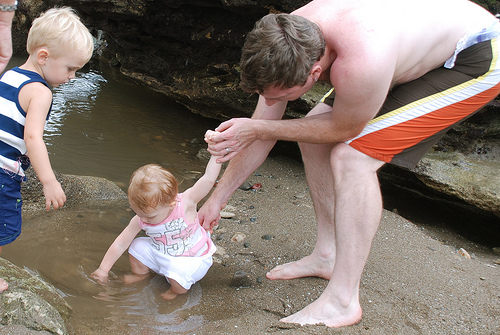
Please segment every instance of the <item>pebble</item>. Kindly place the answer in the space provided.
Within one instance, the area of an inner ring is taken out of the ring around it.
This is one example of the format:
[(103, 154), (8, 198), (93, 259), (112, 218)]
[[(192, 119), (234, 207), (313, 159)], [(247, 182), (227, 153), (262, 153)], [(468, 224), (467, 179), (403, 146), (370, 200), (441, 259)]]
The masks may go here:
[(246, 235), (240, 232), (236, 232), (238, 233), (235, 233), (231, 239), (232, 242), (239, 242), (243, 241), (246, 237)]
[(265, 240), (270, 240), (274, 238), (274, 236), (266, 234), (267, 235), (263, 235), (261, 238)]
[(239, 187), (239, 189), (244, 190), (246, 191), (251, 189), (252, 188), (252, 184), (246, 181)]
[(469, 253), (463, 248), (460, 248), (458, 251), (458, 253), (462, 256), (467, 257), (465, 258), (471, 259), (471, 257)]
[(234, 274), (229, 286), (237, 288), (250, 287), (252, 282), (248, 276), (244, 271), (236, 271)]
[(229, 219), (227, 218), (233, 218), (235, 215), (235, 213), (223, 211), (220, 212), (221, 218)]
[(236, 207), (231, 205), (227, 205), (227, 207), (226, 205), (223, 211), (231, 212), (235, 212), (237, 209)]
[(221, 246), (216, 245), (218, 246), (216, 246), (216, 250), (215, 254), (217, 255), (221, 255), (222, 256), (226, 255), (226, 253), (225, 249)]

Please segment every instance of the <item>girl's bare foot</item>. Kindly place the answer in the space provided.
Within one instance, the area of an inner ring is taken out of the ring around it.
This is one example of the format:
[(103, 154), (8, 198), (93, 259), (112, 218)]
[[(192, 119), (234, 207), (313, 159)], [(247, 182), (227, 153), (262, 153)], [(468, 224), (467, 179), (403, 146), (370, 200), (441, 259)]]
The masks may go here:
[(172, 300), (176, 298), (179, 294), (178, 294), (174, 292), (170, 289), (165, 292), (161, 294), (162, 298), (166, 300)]
[(267, 278), (274, 280), (279, 279), (292, 279), (306, 277), (317, 277), (326, 279), (330, 279), (333, 268), (333, 262), (325, 259), (322, 259), (314, 254), (312, 254), (297, 261), (292, 262), (280, 265), (276, 267), (266, 274)]
[(0, 278), (0, 292), (1, 292), (5, 291), (8, 287), (8, 283), (3, 279)]

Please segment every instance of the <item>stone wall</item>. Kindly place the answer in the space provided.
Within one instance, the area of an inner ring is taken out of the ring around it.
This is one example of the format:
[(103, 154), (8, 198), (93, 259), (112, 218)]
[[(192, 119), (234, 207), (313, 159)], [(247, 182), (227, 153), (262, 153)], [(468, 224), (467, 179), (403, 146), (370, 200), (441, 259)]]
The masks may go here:
[[(304, 0), (141, 0), (70, 0), (62, 2), (57, 0), (26, 0), (21, 3), (17, 12), (14, 27), (14, 41), (16, 54), (24, 53), (25, 37), (32, 19), (42, 11), (50, 7), (63, 4), (75, 8), (96, 38), (98, 47), (93, 61), (112, 67), (136, 81), (168, 96), (192, 111), (207, 117), (223, 120), (233, 117), (250, 116), (256, 103), (257, 96), (246, 93), (238, 87), (239, 79), (238, 62), (245, 35), (259, 18), (270, 12), (289, 12), (308, 2)], [(437, 201), (440, 193), (449, 195), (470, 205), (471, 209), (477, 209), (500, 215), (500, 183), (497, 176), (500, 147), (500, 104), (497, 100), (461, 125), (451, 130), (424, 159), (411, 176), (417, 178), (407, 178), (407, 171), (390, 167), (382, 170), (380, 174), (382, 182), (398, 184), (405, 189), (420, 192), (430, 189), (437, 191)], [(318, 86), (317, 90), (300, 99), (289, 104), (286, 117), (302, 117), (320, 97), (326, 87)], [(283, 146), (292, 155), (298, 156), (296, 146)]]

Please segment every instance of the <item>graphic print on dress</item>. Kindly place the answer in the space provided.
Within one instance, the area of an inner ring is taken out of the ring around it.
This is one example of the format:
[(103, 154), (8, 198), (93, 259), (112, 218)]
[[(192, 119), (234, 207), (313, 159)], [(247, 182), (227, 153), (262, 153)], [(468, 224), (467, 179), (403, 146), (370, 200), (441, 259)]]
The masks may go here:
[(163, 253), (174, 257), (183, 255), (187, 248), (189, 250), (190, 238), (192, 237), (193, 233), (188, 227), (183, 218), (179, 218), (164, 224), (165, 230), (164, 232), (155, 232), (157, 233), (150, 232), (146, 233), (151, 237), (153, 247), (157, 250)]

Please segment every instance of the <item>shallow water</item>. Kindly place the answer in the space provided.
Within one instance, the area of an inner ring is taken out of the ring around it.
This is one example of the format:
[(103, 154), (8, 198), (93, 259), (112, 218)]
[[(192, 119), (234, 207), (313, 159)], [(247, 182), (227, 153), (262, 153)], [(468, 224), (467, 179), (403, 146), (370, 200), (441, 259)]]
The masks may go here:
[[(161, 95), (129, 82), (125, 79), (112, 73), (93, 68), (82, 70), (73, 81), (54, 89), (54, 101), (51, 117), (46, 127), (45, 138), (53, 169), (64, 174), (87, 175), (107, 178), (126, 190), (131, 173), (140, 166), (150, 163), (158, 163), (168, 167), (181, 182), (180, 190), (190, 187), (204, 169), (204, 162), (196, 157), (200, 149), (207, 148), (202, 138), (206, 130), (215, 128), (218, 122), (200, 117), (191, 113), (185, 108)], [(73, 309), (71, 327), (79, 334), (122, 333), (128, 334), (153, 332), (184, 333), (190, 332), (202, 326), (205, 317), (191, 311), (201, 302), (202, 288), (200, 284), (194, 285), (188, 294), (168, 303), (161, 298), (159, 294), (169, 288), (164, 279), (158, 276), (147, 282), (126, 286), (119, 279), (131, 269), (125, 254), (113, 268), (114, 278), (107, 287), (102, 287), (89, 278), (89, 274), (96, 269), (106, 250), (134, 214), (126, 208), (87, 208), (53, 211), (36, 216), (25, 215), (22, 234), (16, 241), (4, 248), (2, 256), (15, 264), (37, 273), (57, 288)], [(21, 60), (13, 59), (9, 67), (20, 64)]]

